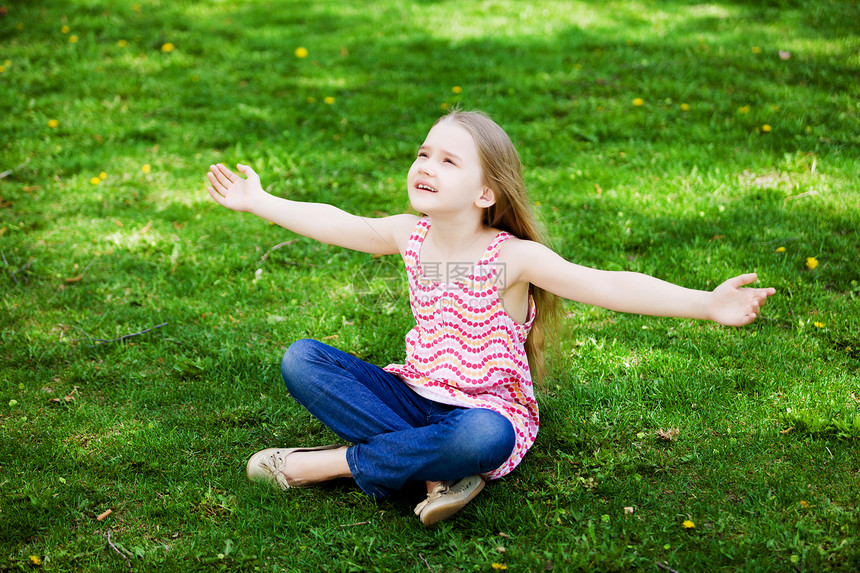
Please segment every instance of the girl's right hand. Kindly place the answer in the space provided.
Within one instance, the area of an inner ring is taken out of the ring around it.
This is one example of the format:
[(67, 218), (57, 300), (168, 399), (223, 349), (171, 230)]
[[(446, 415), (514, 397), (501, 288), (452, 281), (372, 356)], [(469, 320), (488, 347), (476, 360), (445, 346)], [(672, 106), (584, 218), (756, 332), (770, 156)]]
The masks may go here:
[(260, 179), (251, 167), (237, 163), (237, 170), (248, 178), (242, 178), (222, 164), (210, 165), (210, 170), (207, 174), (210, 185), (207, 190), (212, 198), (221, 205), (235, 211), (248, 212), (258, 200), (265, 193), (261, 186)]

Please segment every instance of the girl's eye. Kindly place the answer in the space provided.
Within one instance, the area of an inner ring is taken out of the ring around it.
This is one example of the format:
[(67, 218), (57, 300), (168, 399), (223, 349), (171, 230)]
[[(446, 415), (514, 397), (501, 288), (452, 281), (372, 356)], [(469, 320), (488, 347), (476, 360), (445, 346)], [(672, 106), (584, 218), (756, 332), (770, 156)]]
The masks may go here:
[(443, 161), (446, 163), (448, 163), (452, 165), (455, 165), (453, 161), (450, 159), (447, 158)]

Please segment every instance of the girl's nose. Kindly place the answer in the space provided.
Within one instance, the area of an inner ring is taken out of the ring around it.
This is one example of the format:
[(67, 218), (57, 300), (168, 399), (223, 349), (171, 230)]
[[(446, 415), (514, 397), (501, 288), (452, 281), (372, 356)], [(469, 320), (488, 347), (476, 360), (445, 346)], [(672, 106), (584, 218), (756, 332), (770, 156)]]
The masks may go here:
[(419, 165), (419, 172), (428, 175), (432, 176), (434, 174), (435, 170), (432, 160), (428, 159)]

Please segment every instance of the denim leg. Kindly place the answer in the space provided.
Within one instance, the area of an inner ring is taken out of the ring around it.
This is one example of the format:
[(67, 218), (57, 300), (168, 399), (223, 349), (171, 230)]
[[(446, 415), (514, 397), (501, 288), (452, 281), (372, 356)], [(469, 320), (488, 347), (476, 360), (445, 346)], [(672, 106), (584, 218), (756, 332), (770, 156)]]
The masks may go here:
[(297, 340), (286, 350), (281, 367), (281, 373), (290, 394), (312, 414), (343, 439), (353, 443), (360, 443), (378, 434), (408, 429), (427, 423), (424, 409), (434, 405), (416, 394), (397, 376), (344, 352), (314, 340)]
[(301, 340), (292, 344), (285, 354), (281, 369), (287, 388), (296, 400), (340, 437), (354, 444), (347, 452), (347, 459), (354, 478), (363, 491), (378, 499), (400, 489), (410, 480), (452, 480), (493, 470), (507, 459), (514, 447), (515, 435), (512, 425), (503, 415), (484, 409), (466, 409), (437, 403), (417, 395), (398, 376), (317, 341)]
[(494, 470), (507, 460), (515, 446), (515, 434), (512, 424), (502, 415), (488, 409), (476, 408), (454, 408), (446, 413), (434, 415), (427, 425), (397, 432), (380, 434), (350, 448), (347, 455), (354, 478), (364, 491), (376, 498), (382, 498), (403, 488), (408, 480), (441, 481), (456, 480), (471, 475), (484, 473)]

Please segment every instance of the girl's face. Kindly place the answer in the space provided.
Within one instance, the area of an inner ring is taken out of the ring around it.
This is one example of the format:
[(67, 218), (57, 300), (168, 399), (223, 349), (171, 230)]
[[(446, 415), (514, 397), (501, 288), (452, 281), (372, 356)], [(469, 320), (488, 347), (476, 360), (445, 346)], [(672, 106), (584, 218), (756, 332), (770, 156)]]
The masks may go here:
[(419, 149), (417, 157), (409, 170), (407, 181), (409, 198), (412, 206), (417, 211), (431, 216), (444, 213), (458, 213), (470, 209), (482, 210), (493, 203), (487, 203), (486, 195), (493, 195), (484, 184), (484, 179), (476, 145), (470, 133), (463, 127), (452, 121), (442, 121), (434, 126)]

